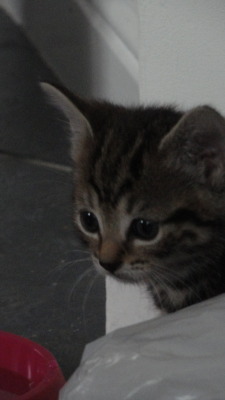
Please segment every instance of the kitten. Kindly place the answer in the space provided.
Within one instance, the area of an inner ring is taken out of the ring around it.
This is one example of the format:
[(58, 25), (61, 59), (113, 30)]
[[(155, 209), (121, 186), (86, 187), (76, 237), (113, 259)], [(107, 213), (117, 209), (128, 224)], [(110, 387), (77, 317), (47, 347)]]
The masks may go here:
[(75, 198), (75, 222), (89, 246), (97, 270), (124, 281), (145, 284), (152, 294), (156, 305), (165, 312), (171, 312), (219, 294), (225, 292), (225, 120), (217, 111), (207, 106), (201, 106), (184, 113), (170, 107), (146, 107), (128, 108), (103, 102), (86, 102), (68, 93), (43, 82), (42, 88), (69, 120), (72, 139), (72, 158), (74, 162)]

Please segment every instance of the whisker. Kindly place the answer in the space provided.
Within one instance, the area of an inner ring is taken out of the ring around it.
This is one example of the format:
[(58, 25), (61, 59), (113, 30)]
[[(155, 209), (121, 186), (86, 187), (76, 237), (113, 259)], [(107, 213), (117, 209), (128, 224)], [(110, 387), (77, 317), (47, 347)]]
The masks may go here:
[(58, 274), (57, 279), (59, 280), (65, 270), (69, 270), (69, 268), (73, 267), (73, 269), (76, 265), (76, 264), (84, 262), (91, 262), (91, 258), (89, 257), (85, 257), (87, 258), (84, 258), (68, 261), (58, 265), (48, 272), (45, 279), (52, 277), (51, 278)]
[(184, 278), (181, 277), (178, 272), (169, 270), (162, 266), (157, 266), (157, 273), (161, 280), (161, 284), (163, 284), (165, 289), (168, 290), (167, 287), (166, 283), (175, 291), (179, 290), (178, 289), (174, 280), (181, 283), (184, 288), (188, 290), (188, 292), (193, 294), (194, 296), (200, 300), (201, 300), (201, 298), (198, 292), (193, 285), (191, 286), (186, 284)]
[(73, 286), (69, 292), (67, 297), (67, 301), (70, 308), (71, 306), (74, 292), (77, 287), (85, 277), (89, 275), (91, 273), (93, 273), (93, 269), (94, 268), (90, 267), (81, 274), (79, 276), (75, 281), (75, 282)]
[(72, 253), (70, 254), (75, 253), (79, 253), (90, 254), (90, 251), (86, 250), (78, 249), (74, 249), (72, 250), (67, 254)]
[(91, 291), (97, 280), (98, 279), (100, 278), (100, 275), (94, 271), (95, 272), (95, 276), (94, 274), (93, 278), (89, 284), (82, 303), (82, 310), (83, 322), (86, 339), (88, 339), (88, 333), (87, 324), (85, 316), (86, 312), (86, 305)]
[(150, 281), (154, 291), (155, 292), (158, 299), (159, 303), (161, 307), (162, 308), (163, 308), (161, 300), (161, 297), (159, 293), (158, 286), (158, 282), (164, 286), (164, 283), (162, 283), (160, 278), (159, 278), (157, 273), (156, 275), (154, 270), (153, 272), (152, 270), (151, 279)]
[[(168, 282), (174, 289), (175, 290), (177, 290), (176, 283), (171, 282), (170, 278), (171, 279), (174, 280), (174, 279), (178, 282), (182, 283), (183, 287), (187, 289), (193, 291), (194, 289), (193, 287), (189, 287), (185, 282), (184, 278), (180, 276), (178, 272), (169, 270), (168, 271), (165, 267), (159, 266), (158, 270), (163, 273), (163, 275)], [(198, 294), (196, 293), (195, 293), (196, 295)], [(189, 269), (190, 271), (190, 268)]]

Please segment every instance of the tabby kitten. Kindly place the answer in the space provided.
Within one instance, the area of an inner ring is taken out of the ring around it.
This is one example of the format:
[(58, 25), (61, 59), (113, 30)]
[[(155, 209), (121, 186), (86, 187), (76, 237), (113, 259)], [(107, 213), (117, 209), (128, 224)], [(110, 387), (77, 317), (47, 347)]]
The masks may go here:
[(62, 111), (69, 121), (72, 138), (72, 157), (74, 162), (75, 198), (75, 222), (89, 246), (97, 270), (124, 281), (145, 284), (152, 294), (156, 305), (165, 312), (172, 312), (181, 308), (225, 292), (225, 120), (217, 111), (207, 106), (201, 106), (184, 113), (170, 107), (146, 107), (128, 108), (103, 102), (85, 102), (65, 91), (45, 83), (41, 86), (47, 94)]

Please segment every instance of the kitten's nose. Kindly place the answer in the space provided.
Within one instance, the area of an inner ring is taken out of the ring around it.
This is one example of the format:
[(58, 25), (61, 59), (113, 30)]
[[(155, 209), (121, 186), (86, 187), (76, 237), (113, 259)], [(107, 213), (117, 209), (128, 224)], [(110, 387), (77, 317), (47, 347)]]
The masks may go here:
[(106, 270), (112, 273), (116, 271), (121, 265), (121, 262), (104, 262), (100, 260), (99, 259), (99, 264)]

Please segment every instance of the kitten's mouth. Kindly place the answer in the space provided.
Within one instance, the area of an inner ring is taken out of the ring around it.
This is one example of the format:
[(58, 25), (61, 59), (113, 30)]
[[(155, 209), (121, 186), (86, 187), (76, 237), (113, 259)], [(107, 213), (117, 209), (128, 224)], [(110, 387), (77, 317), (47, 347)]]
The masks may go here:
[(143, 268), (143, 265), (139, 266), (138, 265), (132, 266), (134, 265), (120, 263), (119, 265), (104, 265), (104, 263), (100, 263), (98, 259), (95, 257), (93, 257), (93, 262), (96, 269), (99, 273), (105, 276), (110, 276), (115, 278), (116, 279), (132, 283), (141, 283), (145, 281), (146, 279), (146, 273)]
[(120, 270), (118, 270), (114, 276), (118, 279), (126, 282), (133, 283), (142, 283), (146, 281), (146, 274), (143, 268), (139, 268), (137, 267), (133, 268), (132, 266), (128, 265), (125, 264)]

